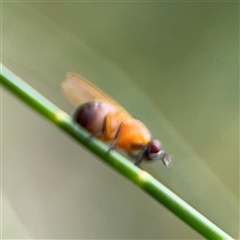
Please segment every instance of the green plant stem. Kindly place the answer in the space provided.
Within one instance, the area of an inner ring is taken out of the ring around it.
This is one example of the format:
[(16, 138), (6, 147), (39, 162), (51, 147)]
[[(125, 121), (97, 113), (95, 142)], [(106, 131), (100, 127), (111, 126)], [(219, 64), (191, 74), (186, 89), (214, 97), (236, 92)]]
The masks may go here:
[[(111, 151), (108, 155), (107, 153), (108, 147), (101, 142), (93, 138), (88, 138), (89, 134), (77, 124), (73, 122), (71, 117), (48, 100), (1, 64), (1, 68), (0, 83), (22, 101), (29, 105), (34, 110), (53, 123), (87, 148), (109, 165), (141, 188), (150, 195), (157, 201), (162, 204), (186, 223), (207, 239), (234, 239), (211, 222), (205, 217), (185, 202), (179, 197), (163, 185), (147, 172), (137, 167), (131, 162), (115, 151)], [(170, 229), (173, 226), (169, 226)]]

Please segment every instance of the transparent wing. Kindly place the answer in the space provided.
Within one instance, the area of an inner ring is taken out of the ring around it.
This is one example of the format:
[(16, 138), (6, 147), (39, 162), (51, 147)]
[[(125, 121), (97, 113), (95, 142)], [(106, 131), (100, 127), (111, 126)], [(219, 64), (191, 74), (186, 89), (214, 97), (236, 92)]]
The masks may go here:
[(76, 107), (88, 101), (95, 100), (100, 100), (108, 103), (112, 105), (120, 111), (125, 114), (126, 117), (128, 117), (132, 118), (132, 116), (123, 108), (115, 101), (97, 87), (93, 84), (78, 74), (70, 72), (66, 74), (66, 79), (62, 82), (61, 87), (64, 95), (71, 104), (75, 107)]

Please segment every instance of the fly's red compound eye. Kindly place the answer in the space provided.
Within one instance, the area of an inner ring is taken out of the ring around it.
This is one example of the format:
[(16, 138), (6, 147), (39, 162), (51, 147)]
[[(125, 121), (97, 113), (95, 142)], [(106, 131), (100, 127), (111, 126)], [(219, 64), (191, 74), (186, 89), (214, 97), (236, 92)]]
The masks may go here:
[(149, 151), (148, 149), (149, 154), (156, 154), (160, 152), (162, 148), (162, 143), (161, 145), (160, 141), (156, 140), (152, 140), (149, 145)]
[(171, 158), (170, 158), (169, 154), (165, 153), (162, 149), (162, 145), (160, 141), (154, 139), (152, 140), (151, 140), (148, 146), (148, 150), (146, 154), (146, 157), (148, 161), (154, 160), (157, 159), (161, 159), (163, 163), (165, 166), (169, 166), (170, 162), (171, 162)]

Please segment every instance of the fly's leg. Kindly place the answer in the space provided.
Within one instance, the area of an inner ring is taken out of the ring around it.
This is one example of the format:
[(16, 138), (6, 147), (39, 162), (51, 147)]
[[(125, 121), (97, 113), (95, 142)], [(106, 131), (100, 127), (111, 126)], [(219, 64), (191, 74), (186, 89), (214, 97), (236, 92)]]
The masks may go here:
[(123, 125), (122, 124), (122, 122), (119, 126), (117, 131), (114, 137), (114, 139), (111, 143), (109, 148), (107, 152), (107, 154), (109, 154), (111, 150), (115, 148), (117, 142), (120, 135), (122, 131)]
[(148, 147), (147, 146), (141, 150), (136, 156), (136, 160), (134, 164), (137, 166), (139, 166), (139, 165), (142, 161), (144, 158), (144, 157), (146, 154)]

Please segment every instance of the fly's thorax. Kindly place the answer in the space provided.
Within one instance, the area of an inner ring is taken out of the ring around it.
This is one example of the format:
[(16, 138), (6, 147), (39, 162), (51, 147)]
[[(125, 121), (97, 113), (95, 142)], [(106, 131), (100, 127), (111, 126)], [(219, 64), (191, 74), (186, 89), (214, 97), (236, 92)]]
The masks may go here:
[(102, 132), (104, 127), (106, 116), (111, 113), (115, 111), (115, 108), (106, 102), (94, 100), (85, 103), (79, 106), (75, 111), (73, 115), (73, 119), (79, 123), (82, 126), (92, 134), (96, 134)]
[(151, 139), (151, 134), (143, 123), (136, 119), (129, 119), (126, 121), (122, 122), (121, 130), (117, 144), (119, 147), (124, 149), (130, 152), (138, 151), (144, 148), (148, 144)]

